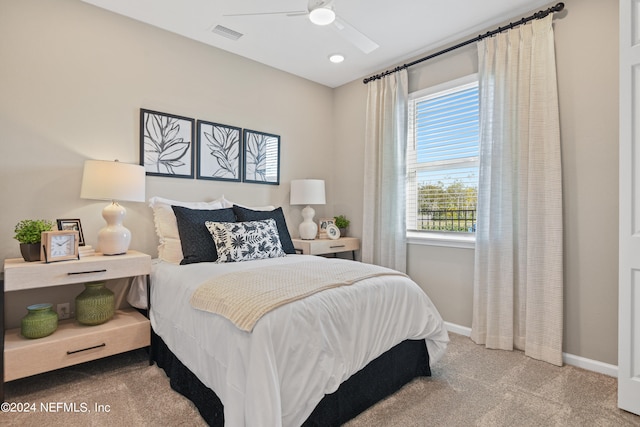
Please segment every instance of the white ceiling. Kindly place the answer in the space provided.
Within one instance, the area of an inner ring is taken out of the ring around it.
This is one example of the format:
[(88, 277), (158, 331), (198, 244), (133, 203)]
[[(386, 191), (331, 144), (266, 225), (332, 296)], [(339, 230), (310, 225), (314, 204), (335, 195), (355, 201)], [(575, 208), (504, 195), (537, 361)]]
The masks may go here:
[[(307, 0), (82, 0), (97, 6), (239, 55), (333, 88), (377, 73), (423, 53), (436, 49), (446, 44), (483, 33), (508, 20), (514, 21), (535, 11), (547, 8), (558, 3), (541, 0), (334, 0), (334, 9), (338, 17), (380, 46), (368, 54), (355, 47), (333, 24), (323, 27), (312, 24), (306, 16), (288, 16), (284, 14), (268, 14), (252, 16), (225, 16), (231, 14), (300, 11), (307, 10)], [(211, 32), (217, 24), (243, 34), (236, 42)], [(327, 58), (334, 53), (342, 53), (346, 59), (340, 64), (332, 64)]]

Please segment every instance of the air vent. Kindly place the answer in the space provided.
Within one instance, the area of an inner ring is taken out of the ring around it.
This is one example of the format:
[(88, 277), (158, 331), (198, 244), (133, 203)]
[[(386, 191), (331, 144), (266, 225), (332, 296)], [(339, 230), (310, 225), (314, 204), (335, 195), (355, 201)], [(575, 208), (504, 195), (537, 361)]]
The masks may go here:
[(220, 25), (217, 25), (211, 29), (211, 32), (222, 36), (235, 41), (236, 40), (237, 40), (244, 35), (243, 34), (228, 28)]

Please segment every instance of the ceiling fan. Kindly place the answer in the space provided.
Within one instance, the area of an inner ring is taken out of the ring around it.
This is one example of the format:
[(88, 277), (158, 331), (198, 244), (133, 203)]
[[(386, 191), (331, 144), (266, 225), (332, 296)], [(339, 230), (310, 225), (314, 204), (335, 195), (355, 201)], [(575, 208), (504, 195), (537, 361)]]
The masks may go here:
[(306, 10), (283, 11), (248, 13), (226, 14), (223, 16), (246, 16), (269, 15), (284, 15), (292, 17), (303, 16), (308, 16), (312, 23), (323, 26), (330, 25), (345, 39), (366, 54), (371, 52), (379, 47), (379, 45), (348, 23), (343, 19), (336, 15), (334, 8), (334, 0), (309, 0), (308, 5)]

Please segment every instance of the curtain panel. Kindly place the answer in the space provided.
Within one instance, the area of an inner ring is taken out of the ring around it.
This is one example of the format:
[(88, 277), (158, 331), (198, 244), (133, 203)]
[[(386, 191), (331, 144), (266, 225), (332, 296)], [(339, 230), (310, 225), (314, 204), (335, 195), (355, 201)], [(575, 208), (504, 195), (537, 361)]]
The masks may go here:
[(488, 348), (524, 350), (527, 356), (562, 366), (563, 298), (563, 232), (560, 133), (552, 15), (478, 42), (480, 106), (480, 163), (475, 263), (473, 314), (471, 338), (478, 344), (485, 344)]
[(406, 272), (406, 155), (408, 92), (408, 76), (406, 69), (369, 83), (368, 87), (364, 163), (364, 182), (362, 254), (362, 261)]

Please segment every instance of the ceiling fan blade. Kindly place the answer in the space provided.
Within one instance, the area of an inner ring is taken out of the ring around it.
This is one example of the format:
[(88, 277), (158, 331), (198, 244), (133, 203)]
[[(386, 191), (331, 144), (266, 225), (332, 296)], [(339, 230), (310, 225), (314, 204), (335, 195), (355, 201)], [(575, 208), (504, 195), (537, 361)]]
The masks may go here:
[(308, 10), (299, 10), (295, 11), (290, 11), (268, 12), (246, 13), (226, 14), (222, 16), (232, 17), (237, 16), (249, 16), (272, 15), (282, 15), (293, 16), (304, 15), (308, 14)]
[(365, 35), (352, 26), (343, 19), (336, 17), (332, 27), (344, 38), (366, 54), (370, 53), (380, 46)]

